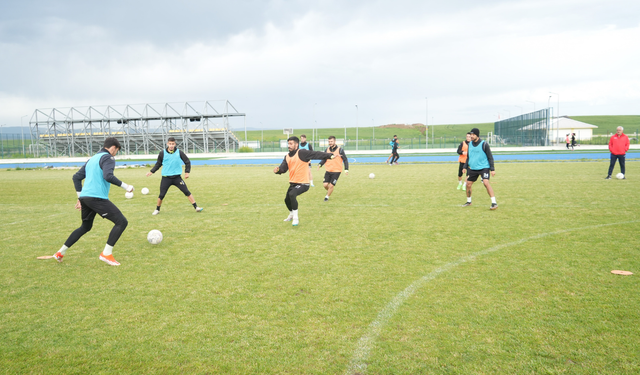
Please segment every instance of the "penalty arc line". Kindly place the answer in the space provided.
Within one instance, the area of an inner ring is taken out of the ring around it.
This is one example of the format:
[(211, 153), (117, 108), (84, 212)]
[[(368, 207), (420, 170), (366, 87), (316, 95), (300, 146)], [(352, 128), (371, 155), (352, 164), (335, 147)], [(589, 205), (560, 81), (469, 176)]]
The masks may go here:
[(477, 257), (489, 254), (505, 248), (521, 244), (528, 241), (556, 235), (574, 231), (579, 231), (617, 225), (621, 225), (640, 222), (640, 220), (631, 221), (604, 224), (561, 230), (540, 234), (504, 244), (499, 245), (462, 257), (457, 260), (444, 265), (415, 281), (397, 295), (378, 313), (377, 317), (369, 326), (366, 333), (358, 340), (358, 345), (346, 370), (345, 375), (364, 374), (367, 368), (366, 360), (367, 361), (371, 350), (382, 329), (395, 314), (398, 308), (421, 287), (428, 282), (434, 279), (439, 275), (448, 271), (464, 263), (475, 260)]

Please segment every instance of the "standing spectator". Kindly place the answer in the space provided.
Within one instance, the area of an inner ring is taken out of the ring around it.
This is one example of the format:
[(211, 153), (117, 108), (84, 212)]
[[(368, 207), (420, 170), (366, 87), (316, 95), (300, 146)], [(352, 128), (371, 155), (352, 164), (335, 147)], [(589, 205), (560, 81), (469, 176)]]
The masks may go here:
[(576, 140), (575, 133), (572, 133), (571, 138), (571, 150), (573, 151), (576, 145)]
[[(630, 144), (629, 138), (623, 132), (623, 127), (619, 125), (615, 134), (610, 138), (609, 145), (609, 149), (611, 153), (610, 164), (607, 177), (604, 179), (610, 179), (617, 159), (620, 165), (621, 173), (625, 176), (625, 155), (629, 148)], [(624, 176), (623, 179), (627, 179)]]
[(566, 147), (568, 151), (570, 148), (570, 134), (566, 134)]

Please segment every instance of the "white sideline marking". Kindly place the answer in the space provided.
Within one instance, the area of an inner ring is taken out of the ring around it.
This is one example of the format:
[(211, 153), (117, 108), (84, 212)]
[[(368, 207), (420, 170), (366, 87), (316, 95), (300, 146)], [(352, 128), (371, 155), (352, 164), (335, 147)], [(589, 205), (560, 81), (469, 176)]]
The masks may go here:
[(360, 339), (345, 373), (347, 375), (352, 375), (356, 373), (363, 374), (368, 370), (366, 362), (373, 346), (382, 329), (393, 316), (398, 308), (421, 287), (429, 281), (434, 279), (439, 275), (461, 264), (471, 261), (480, 256), (495, 252), (503, 248), (521, 244), (527, 241), (569, 232), (618, 225), (640, 222), (640, 220), (622, 222), (607, 224), (602, 224), (577, 228), (562, 230), (540, 234), (509, 243), (498, 245), (482, 251), (476, 252), (444, 265), (415, 281), (397, 295), (379, 312), (377, 317), (369, 326), (366, 333)]
[[(4, 226), (17, 224), (21, 223), (28, 222), (32, 221), (32, 219), (26, 219), (28, 220), (16, 221), (16, 222), (0, 224), (0, 226)], [(48, 216), (47, 217), (47, 218), (55, 216), (61, 215), (64, 213), (57, 213), (59, 214), (55, 214)]]

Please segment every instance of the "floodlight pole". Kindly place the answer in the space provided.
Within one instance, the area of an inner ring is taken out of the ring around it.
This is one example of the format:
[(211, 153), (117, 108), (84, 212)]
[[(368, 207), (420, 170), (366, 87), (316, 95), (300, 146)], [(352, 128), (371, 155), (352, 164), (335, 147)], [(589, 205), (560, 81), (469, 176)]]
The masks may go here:
[(21, 117), (21, 131), (22, 137), (21, 135), (22, 141), (23, 157), (26, 157), (24, 141), (24, 133), (22, 124), (22, 120), (23, 118), (28, 116), (29, 115), (25, 115)]
[(247, 140), (247, 135), (246, 120), (246, 116), (243, 116), (244, 123), (245, 139), (245, 146), (248, 147)]
[(375, 147), (375, 130), (374, 119), (372, 119), (372, 139)]
[(314, 128), (312, 131), (312, 143), (315, 143), (316, 130), (317, 126), (316, 115), (316, 107), (317, 103), (314, 103), (313, 116), (313, 124)]
[(557, 136), (556, 135), (558, 146), (559, 144), (559, 126), (560, 112), (559, 103), (560, 97), (558, 93), (550, 92), (549, 93), (551, 94), (555, 94), (557, 97), (557, 107), (558, 107), (556, 124)]
[(519, 108), (521, 111), (521, 116), (523, 113), (523, 107), (515, 105), (514, 106)]
[(533, 103), (533, 107), (534, 113), (536, 109), (535, 108), (535, 102), (527, 100), (525, 101), (528, 102)]
[(355, 105), (356, 109), (356, 151), (358, 151), (358, 118), (359, 108), (358, 110), (358, 105)]
[(428, 149), (428, 97), (425, 97), (426, 103), (426, 110), (425, 127), (426, 145), (426, 149)]
[(2, 138), (2, 127), (6, 125), (7, 124), (3, 124), (1, 125), (0, 126), (0, 143), (1, 155), (0, 157), (3, 158), (4, 156), (3, 146), (4, 142)]

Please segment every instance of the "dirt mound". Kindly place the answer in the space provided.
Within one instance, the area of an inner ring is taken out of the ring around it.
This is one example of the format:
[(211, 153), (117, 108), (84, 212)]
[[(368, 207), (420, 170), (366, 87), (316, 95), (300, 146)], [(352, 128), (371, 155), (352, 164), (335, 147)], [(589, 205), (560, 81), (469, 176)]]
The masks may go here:
[(410, 129), (414, 129), (420, 131), (420, 132), (423, 136), (425, 133), (426, 128), (424, 124), (416, 123), (414, 124), (393, 124), (383, 125), (379, 127), (382, 128), (389, 128)]

